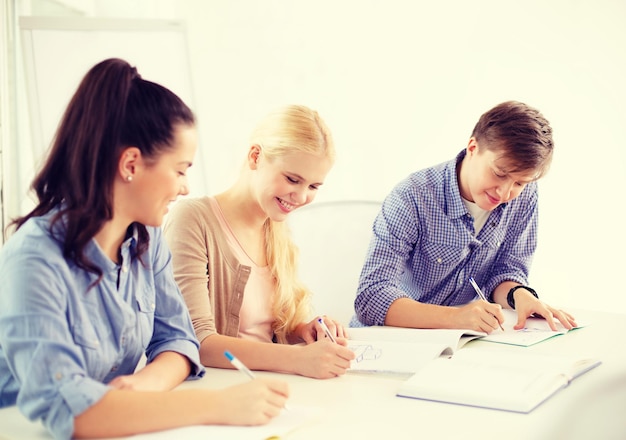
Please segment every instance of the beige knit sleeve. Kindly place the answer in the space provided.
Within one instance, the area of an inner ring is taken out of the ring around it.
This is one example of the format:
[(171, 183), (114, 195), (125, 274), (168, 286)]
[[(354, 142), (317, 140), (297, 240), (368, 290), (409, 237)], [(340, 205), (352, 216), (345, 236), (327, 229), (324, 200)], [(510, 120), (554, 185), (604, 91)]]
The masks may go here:
[(209, 296), (208, 251), (207, 235), (210, 231), (204, 220), (204, 210), (209, 207), (199, 199), (184, 199), (177, 202), (172, 208), (163, 229), (165, 238), (171, 250), (174, 275), (189, 310), (196, 336), (200, 342), (209, 335), (216, 333), (214, 310)]

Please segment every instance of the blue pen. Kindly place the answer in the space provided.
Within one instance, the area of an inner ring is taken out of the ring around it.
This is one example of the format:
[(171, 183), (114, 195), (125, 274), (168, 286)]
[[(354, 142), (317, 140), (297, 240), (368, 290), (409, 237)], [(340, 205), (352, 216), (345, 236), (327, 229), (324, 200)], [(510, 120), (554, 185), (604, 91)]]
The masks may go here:
[[(479, 287), (473, 278), (474, 277), (470, 277), (469, 280), (480, 299), (486, 301), (487, 303), (487, 300), (481, 289)], [(502, 326), (498, 320), (498, 324), (501, 330), (504, 331), (503, 327)], [(494, 316), (495, 318), (495, 315), (491, 315)]]
[(238, 359), (228, 351), (225, 351), (224, 354), (234, 367), (245, 374), (251, 379), (254, 379), (255, 377), (251, 370), (250, 370)]

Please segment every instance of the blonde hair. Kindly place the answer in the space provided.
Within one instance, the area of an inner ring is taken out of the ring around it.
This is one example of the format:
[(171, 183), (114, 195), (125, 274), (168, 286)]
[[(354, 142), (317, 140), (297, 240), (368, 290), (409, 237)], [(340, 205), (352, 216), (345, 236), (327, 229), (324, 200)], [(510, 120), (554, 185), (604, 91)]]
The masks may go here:
[[(273, 299), (274, 333), (278, 342), (285, 343), (289, 334), (293, 332), (297, 325), (309, 319), (311, 313), (310, 292), (300, 281), (297, 276), (298, 264), (298, 250), (291, 238), (291, 234), (286, 222), (275, 222), (267, 219), (264, 226), (265, 238), (265, 250), (269, 266), (276, 284), (276, 288)], [(291, 105), (279, 109), (269, 114), (254, 130), (251, 137), (251, 144), (260, 146), (266, 159), (270, 161), (277, 157), (299, 152), (311, 153), (335, 161), (335, 150), (334, 143), (329, 129), (316, 111), (300, 105)]]

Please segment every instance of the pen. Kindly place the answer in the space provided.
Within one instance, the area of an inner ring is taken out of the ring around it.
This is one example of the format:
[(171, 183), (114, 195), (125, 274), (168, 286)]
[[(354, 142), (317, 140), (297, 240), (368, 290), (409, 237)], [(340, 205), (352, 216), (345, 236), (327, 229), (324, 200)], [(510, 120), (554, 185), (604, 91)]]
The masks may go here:
[[(487, 301), (487, 300), (481, 289), (479, 287), (473, 278), (474, 277), (470, 277), (469, 280), (473, 287), (476, 292), (480, 298), (482, 300)], [(504, 331), (504, 330), (502, 326), (498, 320), (498, 324), (501, 330)], [(494, 316), (495, 318), (495, 315), (491, 315)]]
[(337, 342), (333, 335), (332, 335), (330, 331), (326, 325), (323, 320), (323, 318), (318, 318), (318, 323), (320, 324), (326, 335), (333, 343), (336, 343)]
[(225, 351), (224, 354), (226, 357), (231, 363), (237, 369), (247, 375), (250, 379), (254, 379), (255, 377), (251, 370), (250, 370), (238, 359), (228, 351)]

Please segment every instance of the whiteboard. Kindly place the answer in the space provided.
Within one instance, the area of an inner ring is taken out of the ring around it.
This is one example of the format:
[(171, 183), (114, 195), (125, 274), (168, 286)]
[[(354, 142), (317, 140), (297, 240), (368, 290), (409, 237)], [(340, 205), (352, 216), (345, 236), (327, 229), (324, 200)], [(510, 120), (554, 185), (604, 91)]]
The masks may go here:
[[(20, 17), (19, 22), (23, 53), (33, 156), (38, 162), (47, 151), (61, 117), (80, 81), (90, 68), (104, 59), (113, 57), (122, 58), (137, 68), (142, 78), (158, 83), (170, 89), (195, 110), (187, 43), (187, 31), (184, 22), (176, 20), (149, 20), (71, 17)], [(202, 170), (204, 161), (199, 146), (192, 169), (188, 172), (191, 193), (205, 194), (209, 191)]]

